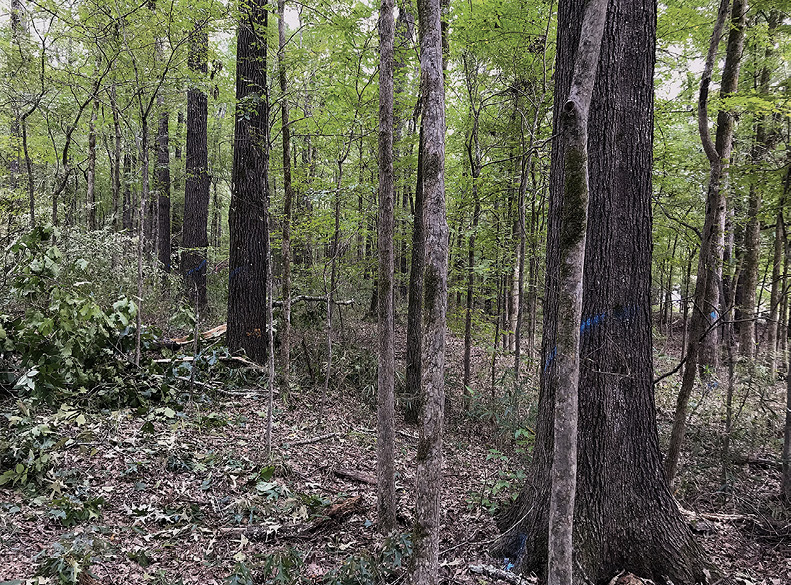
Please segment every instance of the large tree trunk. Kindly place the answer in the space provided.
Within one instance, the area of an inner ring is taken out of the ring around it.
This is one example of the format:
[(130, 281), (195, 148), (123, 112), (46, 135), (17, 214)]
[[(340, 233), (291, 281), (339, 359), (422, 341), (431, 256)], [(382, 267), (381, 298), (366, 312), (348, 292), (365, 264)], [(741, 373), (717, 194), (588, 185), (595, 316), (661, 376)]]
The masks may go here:
[[(715, 365), (719, 347), (716, 341), (716, 322), (720, 315), (719, 292), (722, 275), (725, 211), (724, 183), (731, 154), (734, 122), (733, 113), (722, 109), (718, 112), (716, 142), (712, 142), (709, 133), (707, 108), (709, 87), (715, 55), (728, 10), (729, 0), (722, 0), (702, 77), (698, 108), (698, 120), (702, 143), (710, 163), (710, 172), (703, 235), (700, 252), (693, 307), (682, 384), (677, 400), (671, 437), (664, 465), (666, 476), (669, 483), (674, 481), (685, 429), (688, 402), (695, 382), (696, 370)], [(721, 95), (725, 97), (736, 91), (744, 39), (745, 3), (741, 0), (734, 0), (731, 18), (731, 27), (721, 85)]]
[[(188, 298), (196, 298), (199, 305), (203, 306), (207, 303), (206, 284), (208, 236), (207, 232), (210, 182), (210, 177), (208, 173), (207, 98), (206, 94), (196, 87), (190, 87), (187, 96), (187, 133), (185, 150), (186, 166), (184, 210), (181, 245), (183, 249), (181, 263)], [(191, 41), (188, 64), (194, 74), (205, 76), (208, 70), (208, 35), (201, 25), (196, 25)], [(234, 177), (236, 177), (237, 151), (239, 138), (234, 146)], [(265, 275), (265, 263), (262, 259), (262, 276)], [(262, 303), (260, 320), (264, 320)], [(257, 200), (262, 201), (262, 193), (257, 195)], [(239, 81), (237, 81), (237, 95), (239, 90)], [(237, 131), (241, 124), (237, 120)], [(261, 288), (265, 280), (265, 276), (261, 281)], [(232, 258), (234, 253), (232, 244), (231, 251)], [(239, 330), (234, 330), (233, 334), (238, 334)], [(262, 248), (264, 242), (258, 242)], [(248, 163), (244, 159), (241, 164)], [(229, 336), (231, 332), (229, 323)], [(261, 335), (265, 333), (262, 328)]]
[(395, 191), (393, 161), (394, 75), (394, 0), (381, 0), (379, 20), (380, 54), (379, 82), (379, 125), (378, 132), (379, 166), (378, 267), (378, 333), (379, 339), (377, 413), (377, 500), (378, 528), (385, 535), (396, 527), (396, 504), (394, 466), (394, 445), (395, 439), (394, 416), (394, 321), (393, 302), (395, 269), (394, 262), (394, 205)]
[(285, 56), (286, 37), (285, 32), (285, 0), (278, 0), (278, 30), (279, 38), (278, 61), (278, 75), (280, 88), (282, 96), (281, 114), (283, 162), (284, 206), (282, 224), (282, 242), (281, 246), (282, 268), (283, 325), (280, 337), (281, 347), (281, 373), (284, 390), (288, 391), (290, 375), (291, 303), (291, 233), (292, 206), (294, 197), (291, 173), (291, 149), (289, 111)]
[[(556, 343), (548, 381), (550, 394), (554, 395), (554, 419), (549, 518), (547, 578), (549, 585), (572, 585), (574, 569), (572, 539), (576, 490), (578, 417), (578, 387), (580, 368), (580, 343), (586, 237), (589, 195), (588, 124), (590, 106), (607, 12), (608, 0), (590, 0), (586, 6), (574, 66), (571, 88), (560, 113), (558, 125), (562, 134), (555, 145), (562, 153), (565, 174), (560, 212), (559, 239), (557, 252), (559, 268), (556, 320), (554, 324)], [(520, 213), (520, 220), (524, 234), (524, 213)], [(556, 100), (565, 96), (556, 92)]]
[(443, 61), (440, 0), (419, 0), (419, 11), (424, 147), (422, 160), (424, 199), (424, 216), (426, 228), (423, 319), (421, 422), (417, 450), (416, 503), (412, 565), (409, 578), (412, 585), (433, 585), (439, 582), (439, 565), (440, 496), (442, 485), (442, 438), (444, 414), (445, 337), (446, 329), (448, 253), (448, 228), (446, 215), (444, 174), (445, 156), (445, 115)]
[(164, 96), (160, 96), (158, 100), (160, 109), (157, 142), (156, 188), (158, 192), (158, 216), (157, 220), (158, 228), (158, 257), (161, 268), (169, 273), (171, 269), (171, 240), (170, 203), (170, 185), (171, 181), (170, 172), (169, 145), (169, 113), (165, 106)]
[(237, 107), (234, 142), (233, 183), (229, 213), (230, 246), (227, 333), (229, 348), (234, 351), (244, 349), (249, 357), (263, 364), (267, 353), (266, 291), (267, 265), (265, 243), (268, 236), (266, 205), (268, 194), (268, 101), (266, 73), (267, 53), (266, 35), (268, 15), (266, 0), (251, 0), (242, 6), (237, 38), (237, 70), (236, 89)]
[[(621, 569), (664, 583), (669, 578), (677, 585), (691, 585), (705, 580), (699, 549), (679, 512), (662, 474), (652, 382), (653, 375), (650, 296), (651, 276), (651, 182), (653, 118), (653, 77), (656, 6), (652, 0), (610, 0), (589, 122), (590, 213), (587, 232), (580, 350), (579, 411), (578, 466), (574, 524), (576, 578), (605, 583)], [(533, 461), (528, 480), (515, 505), (498, 520), (504, 533), (496, 552), (510, 558), (520, 572), (544, 572), (548, 548), (547, 534), (553, 442), (554, 384), (549, 381), (557, 374), (553, 355), (559, 342), (555, 321), (559, 311), (560, 227), (561, 194), (568, 176), (563, 172), (564, 162), (556, 137), (553, 149), (541, 392)], [(567, 95), (580, 31), (578, 17), (586, 4), (580, 0), (559, 3), (556, 94)], [(563, 102), (556, 99), (554, 117), (556, 136)]]

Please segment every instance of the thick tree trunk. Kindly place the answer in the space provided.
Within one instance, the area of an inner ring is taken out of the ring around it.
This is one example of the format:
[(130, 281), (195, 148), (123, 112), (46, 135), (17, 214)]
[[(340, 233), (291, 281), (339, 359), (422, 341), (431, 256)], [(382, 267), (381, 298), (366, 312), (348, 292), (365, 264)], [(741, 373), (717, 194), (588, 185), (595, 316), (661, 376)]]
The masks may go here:
[(160, 96), (158, 100), (160, 109), (157, 142), (156, 188), (158, 192), (158, 216), (157, 220), (158, 230), (158, 257), (161, 268), (169, 273), (171, 269), (171, 257), (170, 186), (171, 186), (169, 150), (169, 113), (164, 104), (164, 96)]
[[(185, 279), (185, 286), (190, 298), (196, 298), (201, 307), (207, 303), (206, 281), (208, 236), (207, 232), (210, 182), (208, 171), (208, 150), (207, 95), (196, 87), (191, 87), (187, 94), (187, 132), (185, 152), (186, 164), (184, 211), (182, 230), (182, 248), (181, 269)], [(205, 76), (208, 70), (208, 35), (200, 25), (196, 25), (190, 44), (188, 65), (194, 74)], [(237, 137), (234, 146), (234, 189), (237, 185), (237, 149), (256, 149), (249, 144), (250, 140), (245, 133), (244, 138)], [(256, 193), (255, 200), (260, 204), (255, 212), (261, 234), (266, 230), (260, 224), (264, 221), (262, 204), (264, 193)], [(258, 259), (260, 263), (262, 290), (266, 280), (265, 262), (262, 257), (264, 242), (259, 240)], [(241, 335), (241, 324), (237, 322), (233, 331), (229, 322), (229, 336)], [(241, 84), (243, 93), (252, 90), (237, 79), (237, 100)], [(260, 293), (262, 300), (259, 322), (265, 321), (263, 297), (263, 289)], [(246, 159), (247, 154), (239, 152), (241, 166), (253, 162)], [(244, 53), (241, 58), (246, 64), (251, 57)], [(236, 348), (246, 347), (235, 337)], [(243, 189), (257, 189), (256, 185), (244, 185)], [(232, 241), (231, 258), (240, 258), (235, 256)], [(237, 120), (236, 133), (243, 124)], [(261, 346), (265, 345), (262, 337), (258, 341)], [(237, 72), (240, 66), (240, 58), (237, 58)], [(247, 177), (247, 173), (242, 172), (241, 176)], [(244, 245), (237, 239), (236, 244)], [(240, 266), (236, 264), (231, 270)], [(240, 196), (246, 198), (247, 194)]]
[(439, 564), (440, 496), (442, 485), (442, 439), (444, 415), (445, 336), (446, 330), (448, 253), (448, 228), (446, 216), (444, 175), (445, 157), (445, 112), (440, 0), (419, 0), (419, 14), (424, 146), (422, 163), (424, 196), (425, 242), (425, 269), (423, 285), (423, 320), (421, 420), (417, 450), (416, 503), (412, 564), (409, 577), (411, 585), (433, 585), (439, 582)]
[(268, 197), (268, 99), (266, 73), (267, 55), (267, 0), (251, 0), (242, 6), (237, 36), (237, 68), (236, 91), (237, 105), (234, 141), (233, 184), (229, 214), (230, 244), (227, 335), (229, 347), (232, 351), (243, 349), (252, 360), (263, 364), (267, 354), (266, 289), (267, 267), (265, 243), (268, 236), (266, 205)]
[(294, 196), (291, 173), (291, 149), (290, 130), (285, 54), (286, 37), (285, 32), (285, 0), (278, 0), (278, 29), (279, 39), (278, 62), (278, 75), (280, 88), (282, 96), (281, 113), (283, 162), (284, 206), (282, 224), (282, 240), (281, 251), (283, 268), (282, 269), (283, 325), (280, 337), (281, 349), (281, 373), (284, 390), (288, 391), (290, 376), (291, 314), (291, 231), (292, 207)]
[[(549, 519), (547, 580), (549, 585), (572, 585), (574, 569), (572, 539), (576, 490), (578, 417), (578, 388), (580, 369), (580, 345), (583, 284), (589, 192), (588, 139), (588, 118), (609, 0), (591, 0), (586, 4), (569, 92), (559, 116), (560, 137), (555, 144), (564, 160), (564, 179), (560, 217), (558, 251), (559, 270), (556, 320), (554, 324), (556, 339), (552, 372), (548, 377), (549, 393), (554, 395), (554, 422)], [(520, 219), (524, 230), (524, 214), (520, 212)], [(556, 99), (564, 97), (562, 93), (556, 93)]]
[[(671, 578), (676, 585), (691, 585), (705, 580), (700, 552), (677, 508), (662, 473), (654, 402), (650, 297), (651, 275), (651, 188), (653, 113), (653, 77), (656, 6), (652, 0), (610, 0), (589, 121), (590, 208), (584, 274), (580, 354), (585, 356), (580, 368), (578, 460), (574, 528), (576, 578), (605, 583), (621, 569), (662, 583)], [(553, 148), (541, 393), (532, 468), (526, 485), (514, 506), (498, 520), (504, 535), (496, 552), (509, 558), (520, 572), (545, 571), (553, 444), (553, 429), (555, 357), (560, 340), (554, 323), (559, 314), (560, 226), (561, 193), (568, 176), (563, 171), (565, 160), (557, 147)], [(559, 4), (556, 94), (567, 95), (571, 84), (571, 69), (580, 34), (579, 16), (587, 2), (571, 0)], [(563, 102), (556, 99), (554, 120), (556, 137)]]
[(394, 210), (395, 188), (393, 164), (394, 72), (394, 0), (381, 0), (379, 20), (380, 56), (379, 81), (379, 121), (378, 136), (379, 158), (378, 277), (378, 333), (379, 339), (377, 413), (377, 501), (378, 529), (386, 535), (396, 527), (396, 505), (394, 463), (395, 438), (394, 417), (394, 323), (393, 302), (395, 269), (394, 262)]
[[(718, 115), (716, 142), (712, 142), (709, 133), (707, 107), (711, 75), (721, 32), (728, 14), (729, 0), (722, 0), (711, 40), (702, 78), (698, 107), (698, 121), (702, 142), (711, 166), (709, 180), (703, 235), (699, 257), (698, 269), (682, 384), (677, 400), (671, 437), (664, 466), (667, 479), (671, 485), (674, 481), (685, 428), (688, 402), (696, 379), (696, 367), (705, 373), (705, 366), (715, 366), (719, 347), (716, 341), (716, 328), (714, 324), (720, 316), (719, 292), (722, 275), (725, 211), (724, 182), (731, 153), (734, 120), (733, 114), (721, 109)], [(736, 92), (744, 38), (744, 0), (734, 0), (728, 46), (721, 85), (721, 96)]]

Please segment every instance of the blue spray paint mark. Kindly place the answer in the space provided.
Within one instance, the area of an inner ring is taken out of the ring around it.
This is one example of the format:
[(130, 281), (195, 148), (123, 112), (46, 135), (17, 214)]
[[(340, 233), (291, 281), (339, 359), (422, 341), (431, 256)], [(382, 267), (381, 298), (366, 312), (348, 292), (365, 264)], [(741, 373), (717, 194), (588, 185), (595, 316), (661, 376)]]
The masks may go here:
[[(583, 319), (580, 326), (580, 332), (581, 336), (606, 321), (607, 317), (607, 311), (603, 313)], [(637, 314), (637, 305), (630, 305), (625, 307), (620, 307), (614, 310), (612, 316), (617, 320), (623, 322), (628, 322), (631, 318)], [(545, 364), (544, 371), (547, 371), (557, 354), (557, 347), (554, 347), (547, 358)], [(715, 315), (716, 311), (711, 314)]]
[(716, 310), (713, 310), (710, 314), (710, 318), (711, 316), (712, 320), (716, 320), (718, 316), (718, 314)]
[(244, 266), (242, 266), (235, 268), (229, 275), (229, 281), (234, 277), (241, 271), (244, 270)]
[(206, 266), (207, 262), (205, 258), (198, 266), (191, 269), (187, 272), (188, 276), (194, 273), (195, 273), (199, 272)]

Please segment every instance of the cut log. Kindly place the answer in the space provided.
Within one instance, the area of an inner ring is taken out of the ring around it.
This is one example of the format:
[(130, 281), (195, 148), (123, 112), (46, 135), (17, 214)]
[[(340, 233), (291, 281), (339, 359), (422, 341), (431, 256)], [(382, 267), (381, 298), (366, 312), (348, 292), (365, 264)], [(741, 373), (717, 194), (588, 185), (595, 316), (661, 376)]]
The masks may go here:
[(332, 505), (326, 510), (324, 515), (312, 522), (310, 526), (303, 531), (303, 533), (311, 533), (323, 527), (333, 523), (338, 523), (342, 521), (347, 517), (358, 511), (362, 508), (362, 496), (356, 496)]
[(340, 478), (349, 480), (369, 485), (376, 485), (377, 483), (376, 479), (359, 472), (352, 470), (337, 468), (333, 470), (333, 474)]

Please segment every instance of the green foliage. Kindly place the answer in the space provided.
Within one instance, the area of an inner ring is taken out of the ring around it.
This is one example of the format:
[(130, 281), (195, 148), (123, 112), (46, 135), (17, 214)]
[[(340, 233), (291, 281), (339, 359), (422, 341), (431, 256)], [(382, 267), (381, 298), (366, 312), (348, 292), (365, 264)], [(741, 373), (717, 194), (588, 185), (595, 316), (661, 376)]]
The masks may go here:
[(496, 515), (501, 509), (506, 508), (515, 501), (524, 483), (526, 476), (518, 464), (514, 465), (508, 456), (496, 449), (490, 449), (486, 457), (487, 461), (495, 460), (502, 465), (493, 478), (485, 477), (482, 488), (478, 491), (470, 491), (467, 500), (468, 509), (482, 508), (492, 515)]
[(62, 526), (66, 527), (70, 527), (82, 522), (99, 518), (101, 514), (101, 509), (106, 502), (104, 498), (100, 497), (87, 498), (82, 500), (75, 496), (70, 494), (65, 494), (60, 497), (53, 500), (50, 504), (50, 509), (49, 516), (53, 519), (59, 521)]
[(67, 534), (35, 556), (38, 565), (36, 575), (53, 578), (61, 585), (76, 585), (81, 574), (91, 576), (90, 567), (94, 557), (99, 556), (106, 550), (107, 546), (103, 541), (86, 534)]
[[(62, 256), (55, 242), (59, 232), (53, 227), (38, 226), (17, 241), (11, 248), (17, 262), (12, 271), (11, 298), (24, 307), (24, 314), (0, 316), (0, 339), (3, 343), (0, 358), (19, 373), (14, 382), (17, 390), (40, 399), (50, 400), (63, 393), (86, 394), (106, 380), (112, 380), (122, 370), (121, 353), (131, 338), (130, 332), (137, 309), (135, 303), (123, 296), (105, 310), (95, 299), (87, 281), (68, 287), (62, 283)], [(88, 261), (78, 258), (67, 270), (88, 276)]]
[(42, 486), (49, 471), (52, 467), (56, 456), (56, 447), (63, 442), (48, 423), (39, 421), (32, 417), (27, 403), (18, 402), (19, 414), (7, 412), (2, 414), (8, 425), (0, 425), (0, 486), (9, 484), (13, 486)]
[(341, 567), (325, 575), (325, 584), (330, 585), (376, 585), (394, 582), (401, 577), (407, 562), (412, 553), (412, 541), (410, 533), (386, 538), (382, 549), (376, 553), (366, 552), (354, 555), (346, 560)]

